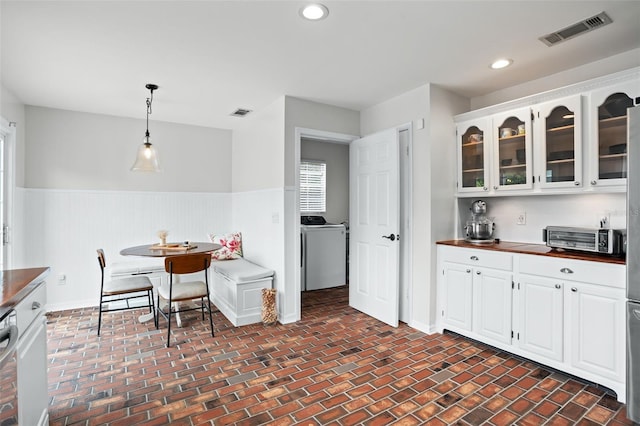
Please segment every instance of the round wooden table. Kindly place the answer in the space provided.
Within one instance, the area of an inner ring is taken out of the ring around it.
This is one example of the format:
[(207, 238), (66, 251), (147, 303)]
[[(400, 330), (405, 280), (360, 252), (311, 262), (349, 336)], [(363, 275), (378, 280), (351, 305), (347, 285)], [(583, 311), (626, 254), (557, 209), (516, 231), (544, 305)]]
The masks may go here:
[(177, 247), (160, 248), (155, 244), (150, 244), (125, 248), (120, 251), (120, 255), (126, 256), (164, 257), (175, 255), (203, 253), (210, 252), (220, 249), (222, 246), (218, 244), (203, 242), (190, 242), (188, 247), (182, 246), (181, 243), (168, 243), (168, 245), (178, 244)]
[[(168, 243), (168, 245), (173, 245), (178, 244), (178, 247), (169, 247), (165, 249), (157, 247), (157, 244), (150, 244), (125, 248), (120, 251), (120, 255), (127, 256), (162, 257), (166, 257), (178, 255), (204, 253), (211, 252), (221, 248), (221, 245), (207, 242), (189, 242), (189, 246), (187, 247), (181, 245), (181, 243)], [(139, 322), (145, 322), (151, 320), (153, 317), (153, 313), (140, 315)], [(179, 315), (177, 313), (176, 318), (179, 327), (181, 325), (181, 320)]]

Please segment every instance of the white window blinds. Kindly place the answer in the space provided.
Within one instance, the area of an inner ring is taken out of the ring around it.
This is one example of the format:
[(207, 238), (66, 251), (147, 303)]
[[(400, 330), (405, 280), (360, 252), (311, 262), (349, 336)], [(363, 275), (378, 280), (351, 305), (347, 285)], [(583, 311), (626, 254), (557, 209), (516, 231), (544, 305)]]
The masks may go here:
[(326, 163), (307, 161), (302, 160), (300, 164), (300, 209), (301, 213), (322, 213), (326, 211)]

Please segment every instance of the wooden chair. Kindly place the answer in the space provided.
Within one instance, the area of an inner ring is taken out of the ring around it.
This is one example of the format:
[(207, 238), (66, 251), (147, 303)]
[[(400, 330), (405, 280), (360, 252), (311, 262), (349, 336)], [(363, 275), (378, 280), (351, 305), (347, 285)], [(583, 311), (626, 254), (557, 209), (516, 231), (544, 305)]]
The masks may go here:
[[(159, 316), (162, 315), (168, 322), (167, 347), (170, 347), (171, 316), (175, 313), (196, 310), (202, 310), (202, 320), (204, 320), (204, 313), (205, 309), (208, 311), (212, 337), (214, 332), (211, 307), (210, 306), (208, 276), (208, 270), (211, 264), (211, 257), (210, 253), (203, 253), (201, 254), (191, 254), (170, 256), (165, 259), (165, 269), (169, 274), (169, 283), (159, 287), (158, 291), (156, 323), (156, 329), (159, 325)], [(204, 281), (176, 282), (178, 281), (174, 275), (194, 273), (204, 271)], [(190, 301), (200, 298), (200, 306), (192, 306), (181, 308), (173, 302)], [(161, 308), (161, 298), (166, 301), (166, 311)]]
[[(142, 275), (132, 276), (105, 282), (105, 275), (106, 261), (103, 249), (97, 249), (98, 259), (101, 271), (101, 285), (99, 310), (98, 337), (100, 333), (103, 313), (123, 310), (144, 308), (148, 307), (154, 316), (154, 323), (156, 320), (153, 293), (153, 285), (149, 278)], [(144, 299), (146, 297), (146, 304), (131, 306), (129, 302), (136, 299)], [(112, 308), (110, 307), (104, 308), (114, 302), (122, 302), (126, 303), (126, 307), (120, 307)]]

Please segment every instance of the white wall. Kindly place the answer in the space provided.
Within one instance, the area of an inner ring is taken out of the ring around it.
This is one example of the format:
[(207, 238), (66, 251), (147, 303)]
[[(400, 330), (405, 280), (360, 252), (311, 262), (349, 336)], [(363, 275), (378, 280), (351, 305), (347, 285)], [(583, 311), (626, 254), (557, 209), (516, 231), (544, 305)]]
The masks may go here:
[[(455, 163), (453, 115), (466, 110), (468, 106), (467, 100), (436, 87), (425, 85), (369, 108), (361, 112), (361, 128), (364, 135), (411, 122), (413, 135), (412, 218), (413, 233), (412, 238), (412, 318), (410, 325), (426, 332), (432, 332), (433, 328), (436, 302), (435, 295), (435, 238), (453, 230), (453, 221), (454, 201), (452, 188), (455, 181)], [(416, 125), (422, 119), (426, 120), (424, 129), (418, 129)]]
[(471, 99), (471, 108), (473, 110), (532, 95), (559, 88), (568, 85), (640, 66), (640, 49), (635, 49), (575, 68), (522, 84), (510, 87), (477, 97)]
[(24, 186), (25, 172), (25, 136), (26, 130), (25, 107), (10, 91), (0, 84), (0, 116), (10, 122), (16, 123), (16, 141), (15, 164), (15, 184), (18, 186)]
[(135, 173), (130, 171), (146, 128), (145, 120), (76, 112), (47, 108), (26, 106), (27, 129), (25, 186), (32, 188), (51, 188), (117, 190), (217, 192), (229, 192), (231, 188), (231, 131), (171, 123), (150, 121), (149, 126), (152, 142), (158, 151), (163, 173)]
[(329, 223), (341, 223), (349, 220), (349, 146), (345, 144), (331, 143), (308, 139), (302, 139), (301, 148), (301, 159), (306, 160), (321, 161), (326, 163), (327, 170), (326, 193), (326, 212), (321, 213)]
[(232, 192), (238, 192), (280, 188), (284, 187), (284, 118), (285, 98), (281, 97), (270, 105), (243, 118), (241, 124), (234, 129), (232, 140)]
[(295, 186), (295, 177), (298, 172), (295, 168), (295, 128), (304, 128), (356, 136), (360, 135), (360, 112), (352, 110), (286, 96), (285, 119), (285, 186)]
[[(120, 256), (119, 251), (126, 247), (157, 242), (157, 231), (162, 229), (169, 230), (169, 241), (207, 241), (207, 234), (217, 229), (231, 229), (231, 193), (148, 192), (73, 190), (19, 189), (25, 205), (24, 219), (29, 225), (24, 239), (28, 251), (14, 268), (47, 266), (51, 267), (47, 288), (48, 310), (54, 310), (97, 305), (99, 292), (100, 273), (95, 249), (104, 248), (108, 262), (136, 260)], [(58, 285), (58, 277), (61, 273), (67, 276), (66, 285)]]
[[(457, 238), (464, 238), (463, 226), (470, 217), (469, 209), (472, 202), (479, 198), (487, 201), (488, 211), (487, 216), (493, 217), (496, 224), (495, 237), (505, 241), (510, 241), (543, 244), (542, 237), (542, 229), (547, 226), (600, 227), (599, 221), (604, 217), (609, 217), (611, 228), (626, 228), (626, 193), (598, 194), (589, 194), (525, 196), (516, 197), (472, 198), (459, 198)], [(517, 216), (521, 213), (526, 213), (526, 225), (516, 225)]]

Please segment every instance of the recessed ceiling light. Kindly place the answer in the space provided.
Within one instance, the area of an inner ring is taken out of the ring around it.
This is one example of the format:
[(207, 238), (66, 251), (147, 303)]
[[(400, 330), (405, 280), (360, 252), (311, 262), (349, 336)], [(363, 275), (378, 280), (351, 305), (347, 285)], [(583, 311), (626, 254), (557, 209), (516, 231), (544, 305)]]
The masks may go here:
[(501, 69), (506, 67), (512, 64), (514, 60), (502, 58), (493, 62), (490, 66), (493, 69)]
[(310, 4), (305, 6), (301, 8), (299, 12), (302, 17), (306, 19), (314, 21), (319, 20), (326, 18), (329, 12), (326, 6), (317, 3), (315, 4)]

